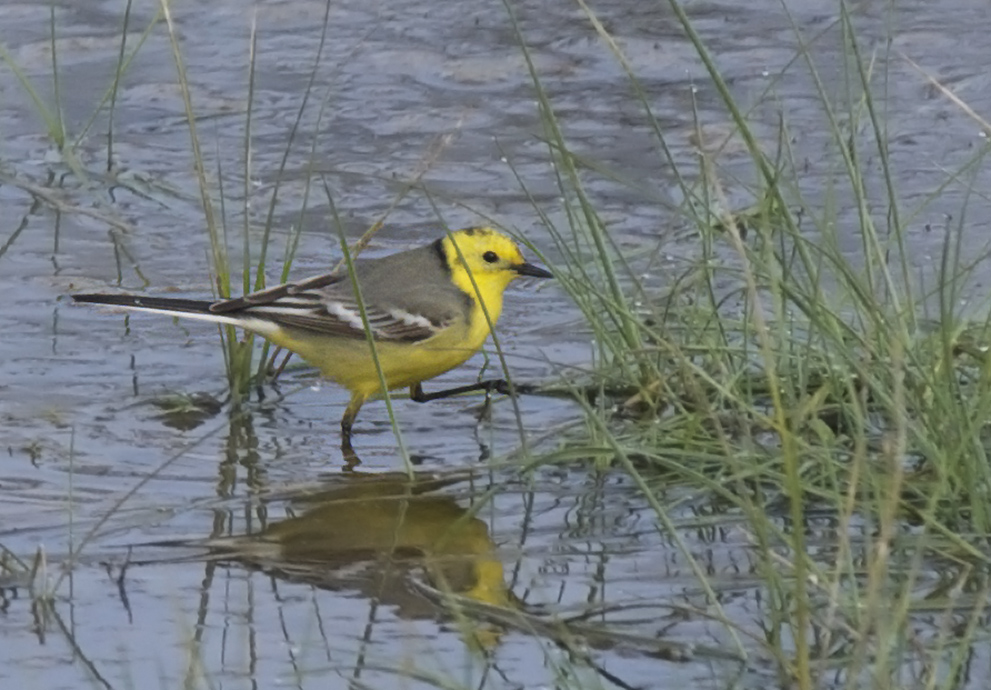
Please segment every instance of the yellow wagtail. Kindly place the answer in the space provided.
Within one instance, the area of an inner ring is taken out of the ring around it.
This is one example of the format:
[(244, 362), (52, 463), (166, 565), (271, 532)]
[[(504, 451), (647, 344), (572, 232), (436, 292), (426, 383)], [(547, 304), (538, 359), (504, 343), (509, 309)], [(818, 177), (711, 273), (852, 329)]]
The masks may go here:
[[(515, 241), (494, 229), (481, 227), (456, 230), (429, 245), (380, 258), (354, 260), (355, 276), (386, 386), (390, 390), (409, 386), (411, 399), (421, 402), (475, 390), (505, 390), (505, 381), (490, 381), (425, 395), (420, 384), (463, 363), (482, 347), (500, 314), (504, 289), (519, 276), (551, 278), (549, 271), (526, 262)], [(74, 294), (73, 300), (233, 325), (261, 335), (277, 345), (293, 351), (321, 370), (324, 376), (346, 387), (352, 395), (341, 422), (343, 448), (349, 452), (352, 424), (365, 400), (381, 393), (380, 379), (367, 339), (359, 303), (348, 273), (334, 273), (269, 288), (234, 299), (210, 301), (125, 294)]]

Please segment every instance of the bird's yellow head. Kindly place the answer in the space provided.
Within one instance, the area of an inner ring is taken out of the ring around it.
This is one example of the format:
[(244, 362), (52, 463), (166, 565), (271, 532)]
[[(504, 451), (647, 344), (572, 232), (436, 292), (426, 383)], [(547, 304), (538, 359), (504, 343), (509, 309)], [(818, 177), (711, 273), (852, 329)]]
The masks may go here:
[(548, 278), (552, 277), (548, 271), (526, 262), (516, 242), (509, 237), (491, 228), (477, 227), (450, 232), (441, 242), (441, 248), (451, 272), (451, 281), (474, 301), (478, 307), (485, 307), (477, 312), (486, 315), (484, 319), (479, 316), (473, 318), (482, 341), (487, 336), (490, 325), (495, 323), (501, 313), (503, 292), (512, 281), (521, 276)]
[(491, 228), (475, 227), (450, 232), (442, 241), (442, 247), (452, 274), (452, 281), (469, 295), (475, 295), (476, 289), (488, 306), (490, 298), (498, 298), (513, 280), (522, 276), (545, 278), (553, 277), (549, 272), (526, 261), (516, 242), (508, 236)]

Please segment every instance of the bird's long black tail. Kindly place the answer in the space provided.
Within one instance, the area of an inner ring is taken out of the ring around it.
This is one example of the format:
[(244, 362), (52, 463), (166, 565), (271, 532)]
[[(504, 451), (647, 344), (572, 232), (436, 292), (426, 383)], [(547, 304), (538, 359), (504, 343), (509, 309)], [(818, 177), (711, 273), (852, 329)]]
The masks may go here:
[(93, 293), (72, 295), (72, 299), (76, 302), (100, 304), (153, 311), (178, 312), (197, 314), (209, 314), (212, 301), (186, 299), (182, 298), (169, 298), (127, 294), (99, 294)]
[(280, 325), (274, 320), (257, 316), (239, 311), (224, 313), (215, 313), (211, 308), (218, 304), (228, 304), (222, 301), (218, 302), (180, 298), (172, 298), (127, 294), (73, 294), (74, 301), (83, 303), (100, 304), (128, 310), (142, 311), (207, 322), (231, 325), (269, 337), (279, 333)]

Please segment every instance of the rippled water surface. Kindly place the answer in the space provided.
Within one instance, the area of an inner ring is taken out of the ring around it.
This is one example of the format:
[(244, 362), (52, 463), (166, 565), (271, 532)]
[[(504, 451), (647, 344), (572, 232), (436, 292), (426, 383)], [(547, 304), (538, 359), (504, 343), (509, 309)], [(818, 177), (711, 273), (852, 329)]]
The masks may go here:
[[(398, 478), (402, 463), (383, 403), (368, 403), (357, 423), (358, 473), (342, 471), (338, 424), (348, 396), (307, 369), (293, 368), (244, 414), (231, 414), (216, 331), (207, 326), (70, 306), (68, 293), (113, 288), (209, 295), (209, 248), (172, 44), (163, 23), (148, 29), (159, 4), (136, 1), (126, 31), (128, 53), (143, 40), (114, 97), (112, 176), (107, 171), (109, 121), (106, 108), (90, 119), (111, 88), (121, 46), (124, 3), (86, 0), (54, 4), (0, 0), (0, 43), (52, 113), (58, 105), (70, 136), (81, 137), (76, 163), (56, 155), (38, 108), (8, 63), (0, 63), (0, 370), (0, 545), (31, 566), (41, 549), (58, 616), (45, 618), (21, 580), (0, 580), (0, 687), (109, 687), (357, 687), (766, 687), (774, 678), (759, 660), (742, 665), (733, 658), (757, 645), (732, 639), (639, 491), (625, 476), (566, 464), (528, 474), (514, 466), (520, 433), (512, 403), (498, 398), (485, 416), (474, 400), (394, 401), (404, 442), (421, 472), (415, 482)], [(275, 217), (274, 262), (280, 262), (292, 228), (302, 230), (293, 276), (326, 271), (339, 255), (333, 213), (353, 238), (385, 218), (368, 252), (376, 256), (432, 241), (441, 229), (494, 221), (523, 235), (554, 262), (553, 246), (534, 204), (554, 223), (566, 222), (519, 36), (502, 2), (262, 1), (171, 4), (204, 158), (237, 255), (246, 222), (256, 242), (271, 207)], [(509, 2), (572, 149), (610, 174), (590, 176), (586, 190), (621, 248), (663, 247), (654, 274), (695, 254), (694, 241), (672, 209), (680, 195), (624, 69), (576, 2)], [(986, 144), (980, 126), (931, 86), (907, 58), (938, 78), (978, 113), (991, 113), (986, 3), (964, 0), (851, 5), (861, 47), (886, 65), (888, 82), (879, 86), (899, 194), (911, 209)], [(759, 132), (773, 146), (784, 117), (811, 197), (844, 206), (828, 193), (838, 160), (815, 85), (797, 52), (802, 31), (826, 92), (843, 93), (846, 56), (833, 2), (693, 2), (684, 7)], [(606, 0), (591, 8), (622, 50), (679, 163), (695, 162), (696, 120), (714, 140), (729, 131), (728, 116), (667, 4)], [(523, 283), (510, 289), (499, 331), (514, 377), (544, 382), (590, 362), (590, 345), (578, 311), (556, 285)], [(751, 631), (763, 608), (746, 541), (728, 525), (712, 528), (686, 502), (673, 522), (711, 578), (725, 585), (719, 611)], [(919, 276), (930, 275), (942, 246), (940, 229), (959, 216), (968, 189), (988, 188), (983, 170), (908, 220)], [(518, 404), (532, 450), (552, 450), (583, 416), (577, 404), (523, 396)], [(733, 139), (720, 154), (730, 203), (746, 205), (753, 164)], [(987, 242), (987, 198), (969, 197), (964, 250)], [(162, 400), (194, 393), (217, 403), (193, 421), (163, 414)], [(551, 621), (566, 616), (595, 626), (579, 641), (561, 639)], [(480, 356), (431, 386), (470, 384), (484, 361)], [(256, 30), (254, 87), (248, 101), (252, 26)], [(53, 86), (52, 16), (59, 88)], [(485, 606), (520, 612), (509, 621)], [(244, 142), (251, 102), (250, 162)]]

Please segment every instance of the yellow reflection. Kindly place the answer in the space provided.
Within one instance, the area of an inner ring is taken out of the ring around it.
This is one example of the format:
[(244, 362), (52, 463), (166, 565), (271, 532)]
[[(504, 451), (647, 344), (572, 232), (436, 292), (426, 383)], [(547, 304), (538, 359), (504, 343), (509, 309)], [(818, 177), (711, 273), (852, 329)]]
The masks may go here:
[[(421, 478), (411, 481), (404, 475), (367, 475), (352, 473), (342, 476), (333, 487), (288, 497), (290, 518), (277, 521), (269, 519), (268, 525), (257, 534), (211, 540), (208, 545), (223, 558), (241, 561), (270, 573), (328, 588), (355, 587), (371, 597), (398, 607), (401, 616), (436, 615), (436, 609), (411, 589), (407, 581), (411, 568), (422, 567), (433, 587), (496, 606), (511, 606), (513, 599), (505, 584), (504, 572), (485, 523), (460, 506), (452, 497), (435, 492), (457, 480)], [(482, 644), (494, 642), (493, 636), (482, 634)]]

